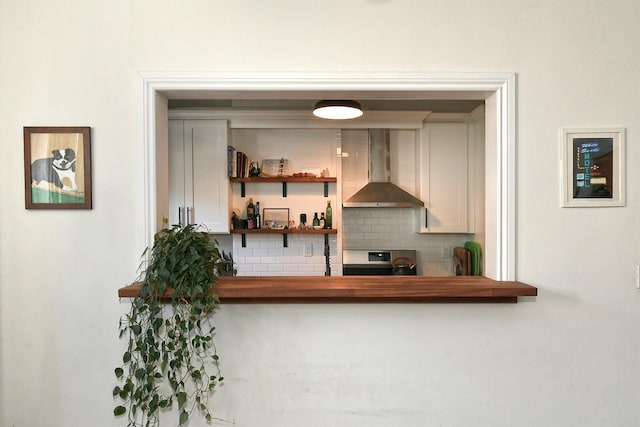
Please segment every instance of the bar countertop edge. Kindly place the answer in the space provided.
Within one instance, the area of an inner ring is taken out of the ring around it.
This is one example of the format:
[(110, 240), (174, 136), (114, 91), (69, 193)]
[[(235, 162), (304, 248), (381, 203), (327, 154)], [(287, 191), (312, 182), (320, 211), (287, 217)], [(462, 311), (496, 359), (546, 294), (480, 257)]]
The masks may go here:
[[(222, 303), (277, 303), (290, 302), (303, 303), (358, 302), (499, 302), (516, 303), (519, 297), (537, 297), (537, 288), (517, 281), (496, 281), (485, 277), (469, 276), (309, 276), (221, 276), (215, 286), (215, 291)], [(140, 284), (136, 283), (118, 289), (119, 298), (131, 298), (139, 296)], [(172, 292), (168, 289), (167, 296)]]

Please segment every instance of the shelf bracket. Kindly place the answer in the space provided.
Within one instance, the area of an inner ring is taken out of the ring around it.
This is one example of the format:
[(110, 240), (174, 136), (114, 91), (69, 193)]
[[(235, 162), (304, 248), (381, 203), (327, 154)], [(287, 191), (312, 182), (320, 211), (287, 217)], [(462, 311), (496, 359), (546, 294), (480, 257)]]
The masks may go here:
[(324, 197), (327, 198), (328, 196), (329, 188), (329, 184), (328, 182), (324, 182)]
[(324, 251), (326, 268), (325, 269), (325, 276), (331, 276), (330, 257), (329, 235), (328, 234), (324, 234)]
[(283, 247), (287, 248), (288, 246), (288, 237), (287, 233), (284, 233), (283, 236)]
[(241, 246), (244, 248), (246, 248), (246, 235), (247, 234), (243, 233), (241, 235)]
[(282, 182), (282, 197), (287, 197), (287, 184), (286, 182)]
[(245, 187), (245, 182), (244, 182), (239, 183), (241, 184), (241, 197), (243, 197), (244, 199), (246, 190)]

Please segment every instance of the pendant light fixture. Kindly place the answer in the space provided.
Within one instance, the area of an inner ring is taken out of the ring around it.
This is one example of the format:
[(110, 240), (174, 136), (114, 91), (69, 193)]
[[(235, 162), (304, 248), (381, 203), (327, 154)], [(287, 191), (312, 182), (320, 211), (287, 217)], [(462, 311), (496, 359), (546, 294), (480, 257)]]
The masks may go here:
[(316, 103), (313, 112), (315, 116), (326, 119), (337, 120), (353, 119), (362, 116), (363, 114), (362, 108), (358, 102), (351, 100), (323, 100)]

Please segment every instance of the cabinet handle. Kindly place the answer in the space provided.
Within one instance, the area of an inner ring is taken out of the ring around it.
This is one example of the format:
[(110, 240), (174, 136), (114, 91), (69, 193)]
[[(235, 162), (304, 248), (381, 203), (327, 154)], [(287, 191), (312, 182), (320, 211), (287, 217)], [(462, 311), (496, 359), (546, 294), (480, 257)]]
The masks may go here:
[(182, 211), (182, 207), (178, 207), (178, 224), (182, 226), (183, 224)]
[(191, 224), (192, 223), (191, 216), (192, 208), (190, 207), (188, 207), (186, 208), (187, 212), (187, 216), (186, 221), (187, 219), (187, 225)]
[(428, 228), (428, 210), (429, 209), (425, 208), (425, 228)]

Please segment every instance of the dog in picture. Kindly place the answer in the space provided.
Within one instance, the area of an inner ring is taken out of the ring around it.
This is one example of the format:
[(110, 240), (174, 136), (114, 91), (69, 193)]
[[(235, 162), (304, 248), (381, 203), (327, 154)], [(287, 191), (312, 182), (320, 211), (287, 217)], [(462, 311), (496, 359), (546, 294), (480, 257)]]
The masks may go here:
[[(64, 149), (57, 149), (52, 151), (53, 157), (43, 158), (35, 160), (31, 165), (31, 177), (37, 186), (41, 182), (48, 182), (65, 191), (77, 191), (77, 186), (75, 176), (76, 164), (76, 155), (73, 149), (68, 148)], [(66, 185), (63, 181), (64, 178), (68, 178), (71, 185)]]

